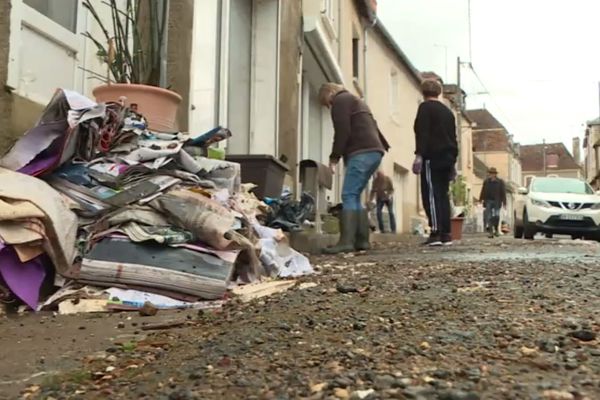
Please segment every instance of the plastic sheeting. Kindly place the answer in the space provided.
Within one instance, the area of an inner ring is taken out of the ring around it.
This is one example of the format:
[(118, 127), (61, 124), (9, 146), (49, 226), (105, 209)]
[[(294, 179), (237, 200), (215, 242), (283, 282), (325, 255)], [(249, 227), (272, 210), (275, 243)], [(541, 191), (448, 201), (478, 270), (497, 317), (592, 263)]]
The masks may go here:
[(296, 277), (315, 273), (308, 258), (298, 252), (292, 248), (285, 242), (278, 242), (274, 239), (260, 239), (261, 249), (261, 253), (260, 257), (261, 261), (266, 267), (269, 274), (283, 278)]

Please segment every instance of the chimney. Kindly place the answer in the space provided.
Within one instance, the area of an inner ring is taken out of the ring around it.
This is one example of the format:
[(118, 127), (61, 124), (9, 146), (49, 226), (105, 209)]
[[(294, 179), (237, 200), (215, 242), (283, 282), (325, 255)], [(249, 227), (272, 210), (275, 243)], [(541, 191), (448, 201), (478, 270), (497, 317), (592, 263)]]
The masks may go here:
[(576, 163), (579, 164), (581, 163), (581, 145), (580, 138), (578, 137), (574, 137), (573, 140), (573, 146), (572, 153)]

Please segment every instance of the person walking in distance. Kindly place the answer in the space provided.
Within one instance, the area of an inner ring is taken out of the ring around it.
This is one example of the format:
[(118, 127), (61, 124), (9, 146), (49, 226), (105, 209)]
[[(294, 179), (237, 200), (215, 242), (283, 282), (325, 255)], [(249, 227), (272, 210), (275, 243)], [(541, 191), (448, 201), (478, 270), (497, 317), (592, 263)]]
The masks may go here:
[(484, 213), (485, 217), (485, 225), (491, 239), (496, 236), (499, 236), (500, 209), (506, 206), (506, 187), (504, 181), (498, 177), (498, 172), (496, 168), (493, 167), (488, 170), (488, 177), (484, 182), (480, 196), (480, 202), (482, 202), (485, 209)]
[(330, 167), (333, 173), (337, 167), (339, 160), (343, 158), (345, 167), (345, 174), (342, 192), (342, 211), (339, 218), (340, 230), (340, 238), (338, 244), (332, 247), (323, 249), (324, 254), (333, 254), (366, 250), (370, 248), (370, 226), (368, 214), (361, 203), (361, 195), (365, 189), (370, 179), (380, 166), (383, 156), (390, 148), (389, 144), (381, 133), (369, 108), (365, 102), (348, 91), (343, 86), (333, 83), (326, 83), (321, 87), (319, 95), (322, 105), (330, 108), (334, 129), (334, 137), (330, 161)]
[(380, 232), (385, 234), (385, 226), (383, 218), (383, 210), (386, 206), (388, 210), (390, 228), (391, 233), (396, 233), (396, 222), (394, 213), (393, 202), (394, 187), (391, 179), (380, 169), (377, 172), (372, 186), (370, 202), (376, 201), (377, 218)]
[(456, 163), (458, 152), (455, 117), (451, 110), (438, 100), (443, 90), (441, 84), (435, 80), (424, 80), (420, 88), (425, 99), (419, 106), (414, 125), (416, 143), (415, 160), (413, 164), (413, 172), (421, 177), (421, 191), (423, 204), (428, 218), (431, 235), (424, 244), (431, 246), (452, 245), (449, 188), (450, 182), (456, 178)]

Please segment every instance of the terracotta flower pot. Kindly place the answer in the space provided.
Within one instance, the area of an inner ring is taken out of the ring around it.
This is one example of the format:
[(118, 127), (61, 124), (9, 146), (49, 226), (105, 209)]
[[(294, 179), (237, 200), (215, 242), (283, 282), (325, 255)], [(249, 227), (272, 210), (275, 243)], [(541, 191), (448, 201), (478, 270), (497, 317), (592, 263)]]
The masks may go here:
[(178, 130), (177, 119), (177, 111), (182, 99), (180, 95), (172, 91), (159, 87), (137, 84), (111, 84), (97, 87), (93, 90), (93, 94), (98, 102), (119, 101), (121, 97), (125, 97), (126, 106), (137, 104), (138, 110), (146, 119), (150, 130), (161, 132), (174, 132)]
[(451, 221), (451, 237), (453, 241), (459, 241), (463, 238), (462, 237), (464, 218), (452, 218)]

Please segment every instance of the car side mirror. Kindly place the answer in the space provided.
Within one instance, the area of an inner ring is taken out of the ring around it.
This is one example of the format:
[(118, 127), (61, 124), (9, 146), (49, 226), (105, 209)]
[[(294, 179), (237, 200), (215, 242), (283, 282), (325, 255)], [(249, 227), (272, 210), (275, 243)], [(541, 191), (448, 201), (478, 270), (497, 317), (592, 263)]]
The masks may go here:
[(529, 192), (527, 188), (526, 188), (523, 187), (518, 189), (518, 194), (523, 195), (527, 195), (528, 193)]

